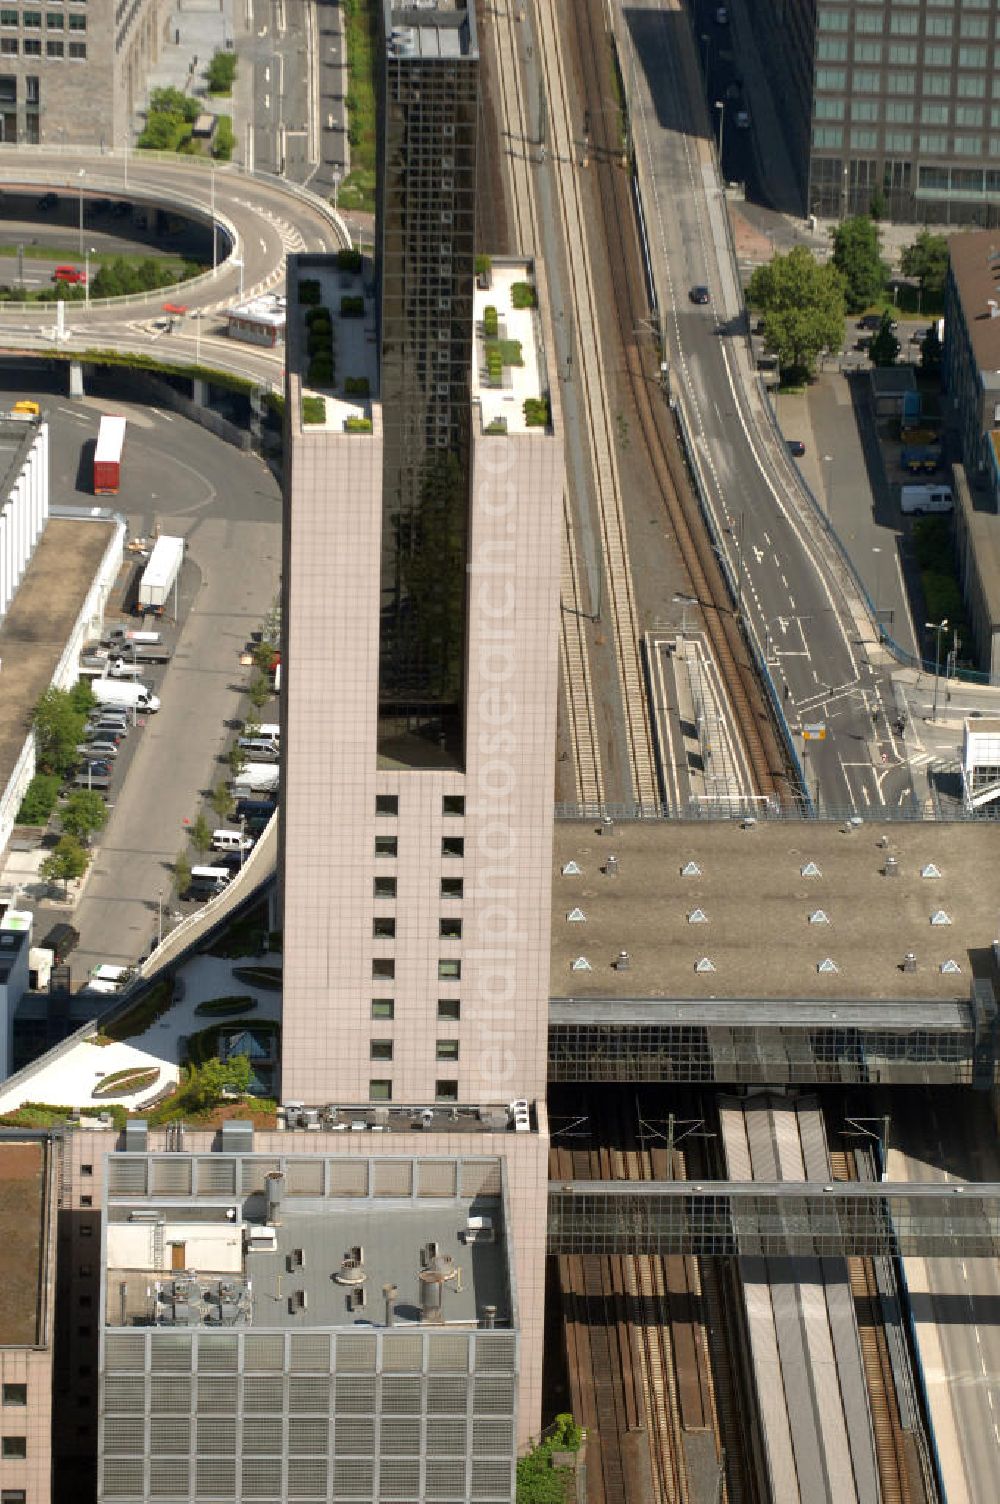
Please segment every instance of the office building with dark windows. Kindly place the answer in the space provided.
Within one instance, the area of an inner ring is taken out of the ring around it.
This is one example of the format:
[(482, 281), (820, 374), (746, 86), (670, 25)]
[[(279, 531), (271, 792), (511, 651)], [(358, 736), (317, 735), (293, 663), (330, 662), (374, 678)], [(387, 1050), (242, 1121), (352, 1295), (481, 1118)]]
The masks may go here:
[(381, 39), (377, 223), (378, 329), (383, 426), (383, 489), (379, 680), (379, 744), (397, 761), (423, 757), (427, 740), (457, 766), (461, 760), (461, 704), (465, 667), (466, 609), (464, 579), (468, 545), (470, 410), (479, 63), (473, 6), (462, 0), (419, 6), (384, 1), (380, 11)]
[(760, 51), (780, 113), (796, 177), (794, 205), (798, 212), (839, 219), (876, 208), (887, 217), (903, 221), (990, 225), (1000, 213), (1000, 9), (990, 0), (801, 0), (786, 0), (780, 7), (753, 0), (752, 15), (764, 41)]

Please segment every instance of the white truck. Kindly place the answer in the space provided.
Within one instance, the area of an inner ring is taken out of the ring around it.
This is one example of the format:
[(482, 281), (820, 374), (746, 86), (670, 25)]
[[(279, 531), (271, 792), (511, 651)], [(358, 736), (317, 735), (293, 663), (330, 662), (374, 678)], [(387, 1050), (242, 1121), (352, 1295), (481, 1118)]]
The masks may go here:
[(160, 708), (160, 702), (149, 686), (139, 683), (126, 682), (121, 680), (97, 679), (92, 683), (91, 688), (98, 704), (125, 708), (140, 713), (154, 713)]
[(254, 793), (276, 791), (279, 785), (279, 768), (277, 764), (263, 763), (247, 763), (232, 782), (232, 796), (237, 799)]
[(950, 486), (928, 484), (921, 485), (902, 485), (900, 499), (901, 509), (904, 514), (917, 515), (929, 513), (949, 513), (953, 511), (953, 496)]
[(157, 539), (140, 581), (139, 590), (139, 605), (141, 609), (162, 613), (178, 578), (183, 561), (185, 545), (182, 537), (164, 535)]

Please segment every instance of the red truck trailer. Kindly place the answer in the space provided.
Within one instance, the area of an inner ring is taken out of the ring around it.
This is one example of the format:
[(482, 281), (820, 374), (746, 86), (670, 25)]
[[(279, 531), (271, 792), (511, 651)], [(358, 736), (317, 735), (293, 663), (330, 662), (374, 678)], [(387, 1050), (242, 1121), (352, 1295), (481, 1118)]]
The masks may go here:
[(101, 419), (94, 456), (93, 475), (93, 489), (95, 494), (117, 494), (120, 487), (120, 472), (125, 440), (126, 420), (124, 416), (104, 415)]

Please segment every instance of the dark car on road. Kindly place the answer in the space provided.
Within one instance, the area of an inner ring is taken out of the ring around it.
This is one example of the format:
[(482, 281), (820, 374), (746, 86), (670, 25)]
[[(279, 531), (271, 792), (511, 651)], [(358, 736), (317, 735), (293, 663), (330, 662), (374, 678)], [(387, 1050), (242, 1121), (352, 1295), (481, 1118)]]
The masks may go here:
[[(864, 315), (858, 322), (857, 328), (874, 332), (878, 332), (881, 328), (883, 315), (876, 313)], [(894, 320), (890, 320), (890, 328), (894, 333), (898, 327), (898, 323)]]
[(694, 285), (689, 292), (689, 298), (692, 303), (698, 305), (706, 305), (710, 303), (710, 293), (708, 287), (703, 285)]
[(44, 948), (51, 949), (54, 953), (55, 965), (62, 965), (69, 954), (78, 944), (80, 938), (79, 933), (71, 924), (61, 922), (54, 925), (41, 943)]
[(796, 458), (800, 458), (805, 455), (806, 449), (804, 442), (797, 439), (790, 439), (786, 441), (788, 451), (790, 455)]

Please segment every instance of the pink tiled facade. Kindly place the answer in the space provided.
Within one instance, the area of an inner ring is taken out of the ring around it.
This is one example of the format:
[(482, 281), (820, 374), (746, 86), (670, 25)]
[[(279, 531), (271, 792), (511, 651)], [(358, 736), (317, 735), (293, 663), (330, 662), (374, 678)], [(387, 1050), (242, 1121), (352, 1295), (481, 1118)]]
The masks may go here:
[[(374, 400), (372, 435), (311, 432), (292, 423), (285, 528), (282, 817), (284, 938), (282, 1100), (314, 1105), (367, 1103), (389, 1081), (392, 1103), (506, 1103), (522, 1097), (535, 1105), (538, 1130), (529, 1134), (420, 1136), (420, 1152), (500, 1152), (508, 1158), (522, 1329), (522, 1442), (539, 1429), (548, 1139), (544, 1104), (550, 951), (550, 893), (563, 471), (561, 424), (554, 391), (551, 429), (487, 436), (474, 408), (469, 540), (464, 770), (376, 768), (381, 522), (381, 410)], [(548, 349), (544, 281), (537, 276), (539, 349)], [(298, 408), (294, 333), (289, 348), (289, 411)], [(395, 935), (376, 939), (372, 925), (379, 917), (395, 920)], [(375, 896), (378, 877), (395, 878), (395, 897)], [(441, 879), (462, 878), (462, 897), (444, 896)], [(376, 797), (396, 796), (395, 813), (376, 813)], [(376, 854), (377, 837), (394, 838), (396, 852)], [(461, 855), (446, 852), (442, 841), (461, 840)], [(461, 920), (461, 936), (441, 933), (453, 920)]]

